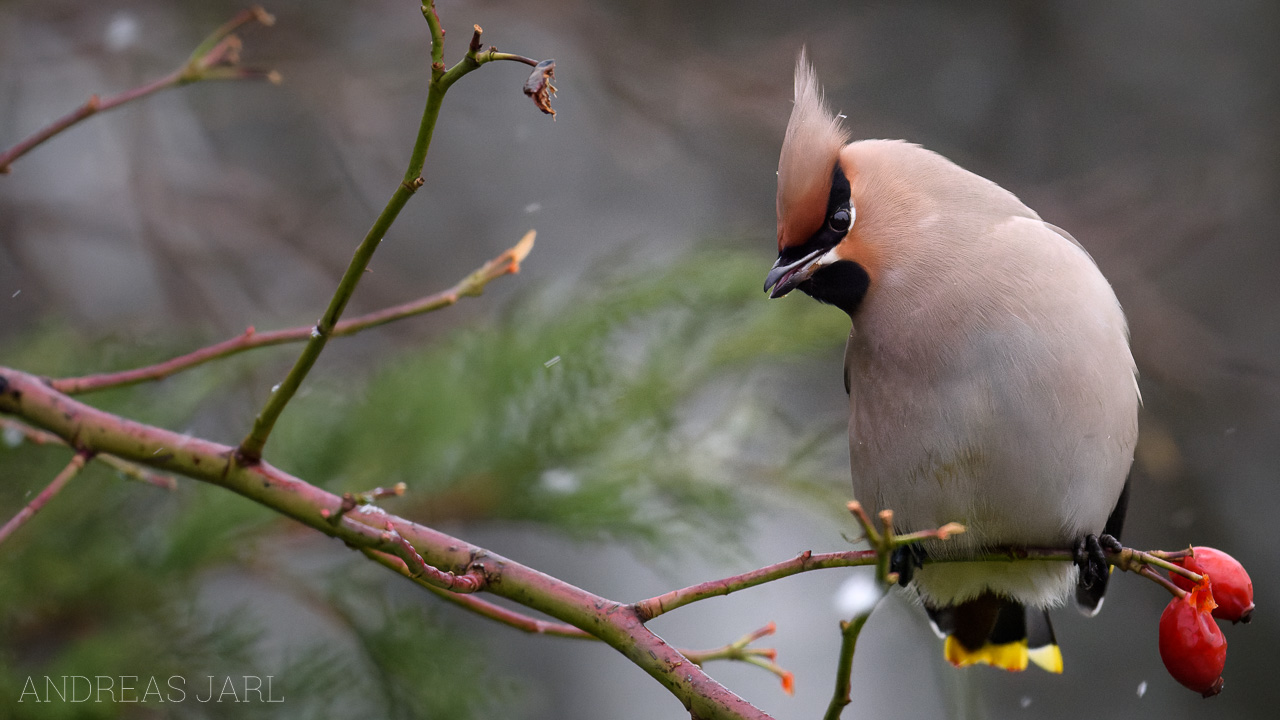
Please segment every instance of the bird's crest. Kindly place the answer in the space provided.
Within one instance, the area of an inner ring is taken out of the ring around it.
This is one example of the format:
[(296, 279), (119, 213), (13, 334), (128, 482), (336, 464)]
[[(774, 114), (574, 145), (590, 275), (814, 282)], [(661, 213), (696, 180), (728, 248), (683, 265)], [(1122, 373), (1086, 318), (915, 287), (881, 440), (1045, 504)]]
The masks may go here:
[(833, 172), (840, 150), (848, 141), (848, 132), (827, 106), (815, 73), (803, 48), (798, 58), (795, 71), (794, 105), (786, 131), (779, 161), (777, 204), (779, 249), (804, 243), (823, 223)]

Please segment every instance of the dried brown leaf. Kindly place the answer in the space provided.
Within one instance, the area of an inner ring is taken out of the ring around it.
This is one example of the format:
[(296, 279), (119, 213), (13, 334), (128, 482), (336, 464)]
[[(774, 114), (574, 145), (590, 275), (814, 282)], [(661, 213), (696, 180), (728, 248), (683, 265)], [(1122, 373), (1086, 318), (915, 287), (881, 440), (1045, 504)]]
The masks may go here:
[(550, 98), (555, 95), (556, 89), (553, 85), (555, 62), (552, 58), (538, 63), (534, 68), (523, 88), (524, 93), (531, 98), (539, 110), (554, 117), (556, 113), (550, 104)]

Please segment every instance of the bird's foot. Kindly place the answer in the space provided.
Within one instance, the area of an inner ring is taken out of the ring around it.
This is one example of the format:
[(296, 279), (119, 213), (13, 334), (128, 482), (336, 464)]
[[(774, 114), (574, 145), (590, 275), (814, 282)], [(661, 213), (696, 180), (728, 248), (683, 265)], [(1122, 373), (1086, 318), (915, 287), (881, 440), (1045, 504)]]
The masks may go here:
[(1080, 569), (1080, 587), (1089, 588), (1101, 583), (1105, 583), (1109, 576), (1110, 568), (1107, 559), (1107, 551), (1117, 552), (1123, 548), (1122, 544), (1114, 537), (1106, 533), (1099, 535), (1091, 534), (1078, 539), (1074, 551), (1074, 562)]
[(889, 571), (897, 574), (899, 585), (905, 587), (912, 581), (916, 569), (923, 567), (924, 561), (928, 558), (927, 551), (917, 543), (911, 543), (897, 548), (891, 553)]

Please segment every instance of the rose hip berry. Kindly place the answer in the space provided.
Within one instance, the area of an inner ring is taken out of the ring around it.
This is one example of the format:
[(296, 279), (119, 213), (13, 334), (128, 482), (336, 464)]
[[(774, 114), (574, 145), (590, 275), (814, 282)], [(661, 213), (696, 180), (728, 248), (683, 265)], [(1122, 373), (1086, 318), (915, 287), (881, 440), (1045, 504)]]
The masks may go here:
[[(1252, 582), (1242, 565), (1227, 553), (1208, 547), (1193, 547), (1194, 556), (1177, 561), (1187, 570), (1210, 577), (1213, 600), (1217, 603), (1217, 608), (1213, 610), (1213, 617), (1234, 622), (1249, 622), (1254, 607)], [(1195, 585), (1192, 581), (1175, 573), (1171, 573), (1171, 579), (1181, 589), (1191, 591)]]
[(1184, 597), (1174, 597), (1161, 615), (1159, 626), (1159, 650), (1162, 660), (1172, 677), (1184, 686), (1201, 693), (1206, 698), (1220, 693), (1224, 682), (1221, 676), (1225, 663), (1227, 642), (1210, 612), (1216, 607), (1207, 581), (1195, 587)]

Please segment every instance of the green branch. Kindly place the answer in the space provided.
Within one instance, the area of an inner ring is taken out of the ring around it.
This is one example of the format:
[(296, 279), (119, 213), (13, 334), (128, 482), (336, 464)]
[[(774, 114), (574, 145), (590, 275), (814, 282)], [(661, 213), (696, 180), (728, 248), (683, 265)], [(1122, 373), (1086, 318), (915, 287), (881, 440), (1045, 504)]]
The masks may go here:
[(311, 331), (306, 345), (283, 381), (274, 387), (266, 403), (256, 417), (251, 430), (239, 445), (236, 455), (238, 461), (251, 464), (259, 461), (276, 422), (307, 376), (325, 347), (380, 243), (410, 198), (424, 183), (422, 173), (445, 94), (456, 81), (486, 62), (477, 56), (481, 29), (476, 25), (472, 42), (465, 57), (446, 71), (443, 62), (443, 30), (432, 2), (424, 2), (421, 9), (431, 32), (431, 81), (416, 139), (404, 177), (358, 247), (324, 313)]
[(858, 637), (870, 614), (870, 610), (855, 616), (852, 620), (840, 622), (842, 640), (837, 669), (835, 690), (823, 720), (839, 720), (844, 708), (852, 702), (851, 693), (851, 675), (854, 654)]

